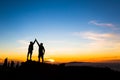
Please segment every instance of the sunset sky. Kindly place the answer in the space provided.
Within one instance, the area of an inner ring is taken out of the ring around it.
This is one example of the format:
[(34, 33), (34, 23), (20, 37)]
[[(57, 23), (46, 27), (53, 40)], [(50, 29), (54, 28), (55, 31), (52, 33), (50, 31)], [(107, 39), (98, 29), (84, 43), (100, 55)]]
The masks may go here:
[[(35, 38), (40, 42), (42, 42), (46, 50), (45, 56), (45, 60), (55, 60), (55, 62), (60, 62), (81, 61), (88, 61), (92, 62), (96, 61), (113, 60), (119, 60), (120, 58), (120, 0), (0, 0), (0, 61), (4, 61), (2, 60), (7, 57), (9, 58), (7, 59), (24, 61), (26, 60), (29, 42), (35, 40)], [(38, 51), (38, 47), (36, 43), (35, 42), (33, 55), (32, 59), (37, 61)]]

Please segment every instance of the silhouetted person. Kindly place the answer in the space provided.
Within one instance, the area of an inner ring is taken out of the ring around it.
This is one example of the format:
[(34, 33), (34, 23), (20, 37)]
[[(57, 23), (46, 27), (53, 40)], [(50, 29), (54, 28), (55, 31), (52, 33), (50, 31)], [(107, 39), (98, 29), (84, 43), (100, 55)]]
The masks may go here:
[(19, 66), (19, 62), (17, 62), (16, 67), (17, 69)]
[(33, 46), (35, 42), (36, 41), (33, 42), (31, 41), (28, 48), (27, 59), (28, 60), (30, 54), (30, 59), (31, 61), (33, 50)]
[(3, 67), (7, 67), (8, 65), (8, 58), (5, 58), (3, 65)]
[(39, 47), (39, 49), (38, 53), (39, 51), (38, 56), (38, 60), (40, 63), (40, 58), (42, 58), (42, 62), (43, 64), (44, 60), (45, 49), (43, 45), (43, 43), (38, 44), (40, 43), (35, 39), (35, 40), (37, 43)]
[(8, 62), (7, 66), (10, 67), (10, 62)]
[(11, 61), (11, 68), (13, 68), (15, 63), (13, 62), (15, 61)]

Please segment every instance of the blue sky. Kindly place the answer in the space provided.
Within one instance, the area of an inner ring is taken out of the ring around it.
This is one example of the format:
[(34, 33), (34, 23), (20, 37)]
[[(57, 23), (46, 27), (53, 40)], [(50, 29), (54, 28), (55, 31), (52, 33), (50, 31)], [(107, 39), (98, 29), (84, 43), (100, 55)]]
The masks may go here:
[[(14, 48), (19, 47), (26, 42), (28, 42), (37, 38), (40, 42), (44, 42), (46, 47), (50, 49), (54, 49), (56, 47), (60, 48), (65, 46), (69, 49), (73, 48), (69, 46), (73, 46), (76, 50), (77, 48), (81, 48), (80, 50), (85, 46), (86, 49), (87, 47), (86, 45), (94, 41), (95, 42), (97, 42), (93, 40), (102, 40), (101, 38), (110, 38), (110, 42), (114, 41), (112, 40), (113, 36), (109, 37), (109, 35), (119, 36), (120, 32), (119, 30), (119, 26), (120, 16), (119, 17), (120, 11), (120, 0), (0, 0), (0, 37), (1, 35), (0, 44), (1, 53), (6, 51), (6, 49), (11, 49), (10, 52), (13, 48), (13, 52), (14, 52)], [(115, 37), (114, 43), (115, 42), (119, 40), (119, 39)], [(90, 35), (91, 36), (93, 37), (91, 39)], [(25, 45), (26, 47), (29, 45)]]

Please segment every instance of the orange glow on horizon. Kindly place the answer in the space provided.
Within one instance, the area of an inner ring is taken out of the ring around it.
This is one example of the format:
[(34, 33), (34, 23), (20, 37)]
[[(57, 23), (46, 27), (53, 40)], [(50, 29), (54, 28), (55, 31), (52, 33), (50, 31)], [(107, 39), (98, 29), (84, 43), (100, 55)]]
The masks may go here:
[[(52, 55), (48, 54), (48, 51), (45, 55), (45, 61), (50, 61), (54, 63), (58, 63), (56, 62), (60, 63), (69, 62), (100, 62), (105, 61), (109, 60), (107, 61), (112, 60), (117, 60), (115, 59), (119, 60), (120, 59), (120, 55), (119, 52), (115, 51), (117, 52), (113, 54), (113, 52), (106, 53), (108, 52), (104, 53), (101, 52), (97, 53), (98, 52), (92, 53), (93, 52), (89, 53), (88, 52), (86, 53), (78, 53), (80, 52), (76, 53), (62, 53), (50, 54)], [(0, 62), (3, 62), (6, 57), (8, 57), (8, 59), (22, 62), (26, 61), (27, 53), (23, 52), (25, 53), (18, 52), (20, 53), (15, 53), (9, 54), (11, 53), (2, 54), (0, 58), (1, 59)], [(33, 53), (32, 60), (38, 61), (36, 60), (38, 60), (37, 53)]]

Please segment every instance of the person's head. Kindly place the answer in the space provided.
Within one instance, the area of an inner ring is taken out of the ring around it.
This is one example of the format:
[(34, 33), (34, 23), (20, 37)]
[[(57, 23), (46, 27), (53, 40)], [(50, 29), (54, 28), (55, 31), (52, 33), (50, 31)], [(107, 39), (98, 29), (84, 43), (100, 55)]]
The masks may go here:
[(30, 45), (31, 44), (34, 42), (30, 41)]
[(40, 43), (41, 46), (43, 46), (43, 43)]

